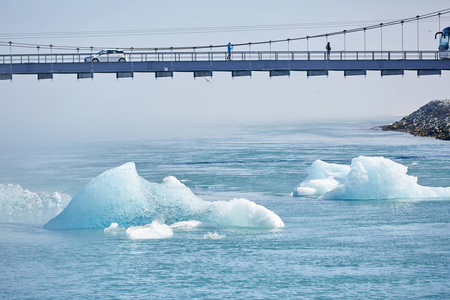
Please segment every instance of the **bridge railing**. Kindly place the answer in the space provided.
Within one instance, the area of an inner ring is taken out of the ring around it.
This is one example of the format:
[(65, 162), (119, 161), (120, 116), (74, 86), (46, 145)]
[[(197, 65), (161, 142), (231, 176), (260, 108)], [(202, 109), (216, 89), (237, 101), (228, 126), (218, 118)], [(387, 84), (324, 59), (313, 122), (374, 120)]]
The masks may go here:
[[(438, 51), (331, 51), (330, 56), (330, 60), (439, 60)], [(188, 61), (224, 61), (228, 60), (228, 52), (127, 52), (127, 57), (129, 62), (133, 62)], [(233, 51), (231, 54), (231, 61), (238, 61), (291, 60), (327, 60), (327, 53), (324, 51)], [(52, 54), (12, 54), (0, 55), (0, 64), (16, 64), (39, 63), (85, 63), (84, 58), (90, 56), (90, 53), (56, 53)]]

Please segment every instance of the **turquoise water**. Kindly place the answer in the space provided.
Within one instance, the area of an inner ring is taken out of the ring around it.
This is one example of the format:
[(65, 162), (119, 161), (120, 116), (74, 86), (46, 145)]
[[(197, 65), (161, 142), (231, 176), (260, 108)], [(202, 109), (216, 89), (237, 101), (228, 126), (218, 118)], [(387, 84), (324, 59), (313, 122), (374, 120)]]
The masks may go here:
[[(76, 143), (61, 145), (43, 145), (0, 149), (0, 184), (14, 183), (33, 192), (60, 192), (74, 196), (82, 186), (104, 171), (130, 161), (135, 162), (138, 173), (147, 180), (157, 182), (170, 175), (176, 176), (198, 196), (207, 201), (246, 198), (273, 211), (284, 221), (285, 227), (279, 229), (199, 228), (189, 231), (176, 231), (171, 238), (152, 240), (130, 240), (123, 231), (108, 234), (101, 230), (46, 230), (41, 227), (58, 212), (48, 209), (0, 216), (0, 297), (6, 299), (117, 298), (215, 299), (232, 298), (271, 299), (279, 298), (388, 299), (450, 298), (450, 199), (369, 200), (351, 201), (322, 200), (314, 197), (291, 197), (293, 190), (307, 175), (306, 169), (316, 159), (347, 165), (356, 156), (383, 156), (408, 167), (408, 174), (418, 177), (419, 185), (438, 187), (450, 187), (450, 148), (448, 142), (391, 132), (383, 132), (373, 127), (390, 122), (388, 120), (331, 122), (266, 126), (250, 126), (204, 130), (197, 136), (129, 142)], [(222, 239), (207, 239), (204, 235), (216, 230)]]

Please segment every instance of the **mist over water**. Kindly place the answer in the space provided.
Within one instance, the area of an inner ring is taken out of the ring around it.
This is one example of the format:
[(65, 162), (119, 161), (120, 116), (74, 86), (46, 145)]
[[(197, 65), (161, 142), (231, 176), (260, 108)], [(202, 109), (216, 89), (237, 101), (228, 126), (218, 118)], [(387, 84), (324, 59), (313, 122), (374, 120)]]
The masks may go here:
[(5, 298), (73, 298), (86, 296), (96, 298), (123, 296), (138, 298), (144, 295), (154, 298), (384, 298), (446, 298), (450, 295), (449, 280), (450, 197), (397, 199), (362, 198), (358, 200), (328, 200), (316, 195), (292, 197), (293, 190), (308, 177), (308, 168), (318, 159), (330, 164), (349, 166), (358, 156), (381, 157), (394, 163), (393, 168), (408, 168), (407, 175), (416, 177), (418, 185), (433, 188), (448, 188), (450, 184), (450, 149), (447, 142), (379, 130), (374, 127), (390, 122), (385, 120), (370, 121), (323, 122), (223, 128), (220, 132), (211, 131), (203, 136), (116, 142), (92, 142), (57, 145), (36, 145), (12, 151), (2, 148), (0, 158), (0, 183), (3, 187), (12, 184), (12, 191), (3, 190), (0, 200), (13, 198), (29, 203), (38, 203), (46, 195), (51, 199), (55, 192), (70, 198), (76, 197), (85, 185), (104, 172), (129, 162), (135, 163), (137, 173), (143, 180), (156, 185), (169, 176), (175, 176), (181, 189), (183, 185), (203, 201), (213, 203), (228, 202), (234, 198), (244, 198), (276, 214), (284, 223), (284, 228), (256, 228), (225, 226), (188, 218), (171, 222), (149, 218), (134, 226), (120, 224), (120, 219), (106, 222), (102, 229), (47, 230), (42, 227), (63, 209), (54, 207), (31, 206), (11, 214), (0, 213), (0, 243), (4, 260), (0, 280), (0, 294)]

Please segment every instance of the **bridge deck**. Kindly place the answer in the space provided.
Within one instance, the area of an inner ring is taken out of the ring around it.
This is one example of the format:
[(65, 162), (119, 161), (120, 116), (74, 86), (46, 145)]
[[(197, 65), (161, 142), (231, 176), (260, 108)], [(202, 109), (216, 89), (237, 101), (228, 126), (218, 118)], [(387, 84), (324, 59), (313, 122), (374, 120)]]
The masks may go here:
[(84, 63), (82, 58), (90, 54), (48, 54), (34, 55), (30, 54), (16, 55), (0, 55), (0, 79), (12, 79), (12, 74), (37, 74), (39, 79), (53, 78), (53, 74), (78, 74), (78, 78), (92, 78), (94, 73), (116, 73), (118, 77), (132, 77), (134, 72), (154, 72), (156, 77), (172, 77), (174, 72), (193, 72), (195, 77), (204, 76), (212, 76), (212, 72), (231, 72), (233, 76), (250, 76), (252, 71), (265, 71), (270, 72), (270, 76), (290, 75), (290, 71), (308, 71), (308, 76), (321, 75), (327, 75), (329, 71), (344, 71), (344, 75), (365, 75), (367, 71), (381, 71), (381, 75), (402, 75), (404, 70), (415, 70), (420, 75), (426, 75), (441, 74), (441, 70), (450, 70), (450, 60), (438, 60), (438, 53), (434, 51), (408, 52), (393, 51), (377, 52), (332, 52), (331, 59), (326, 61), (326, 53), (321, 51), (317, 52), (278, 52), (233, 52), (232, 60), (226, 60), (226, 52), (138, 53), (128, 54), (130, 61), (126, 62), (107, 62)]

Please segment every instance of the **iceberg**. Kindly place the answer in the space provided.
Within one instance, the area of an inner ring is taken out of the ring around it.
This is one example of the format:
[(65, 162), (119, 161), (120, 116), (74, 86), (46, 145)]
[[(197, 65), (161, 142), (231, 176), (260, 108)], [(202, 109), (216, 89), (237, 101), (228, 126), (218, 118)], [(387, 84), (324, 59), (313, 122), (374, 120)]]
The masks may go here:
[(138, 175), (135, 164), (130, 162), (104, 172), (85, 185), (73, 198), (65, 209), (57, 216), (51, 220), (44, 226), (46, 229), (105, 228), (116, 222), (121, 227), (141, 226), (149, 224), (158, 219), (163, 221), (167, 224), (173, 224), (178, 222), (194, 220), (204, 223), (213, 224), (219, 227), (242, 227), (265, 228), (277, 228), (284, 227), (284, 223), (278, 215), (264, 207), (246, 199), (234, 199), (230, 201), (219, 201), (213, 202), (205, 201), (195, 195), (192, 191), (173, 176), (166, 177), (161, 184), (148, 181)]
[(40, 192), (36, 193), (23, 188), (19, 185), (11, 184), (0, 184), (0, 212), (12, 215), (28, 211), (32, 211), (56, 208), (65, 208), (71, 199), (71, 196), (67, 194), (57, 192), (51, 193)]
[(415, 199), (438, 198), (450, 197), (450, 187), (432, 187), (422, 186), (417, 183), (418, 178), (407, 174), (407, 167), (384, 157), (372, 157), (361, 156), (353, 158), (350, 165), (346, 165), (332, 164), (317, 160), (307, 169), (308, 173), (307, 178), (296, 187), (293, 194), (295, 196), (316, 196), (322, 199), (349, 200), (372, 199)]

